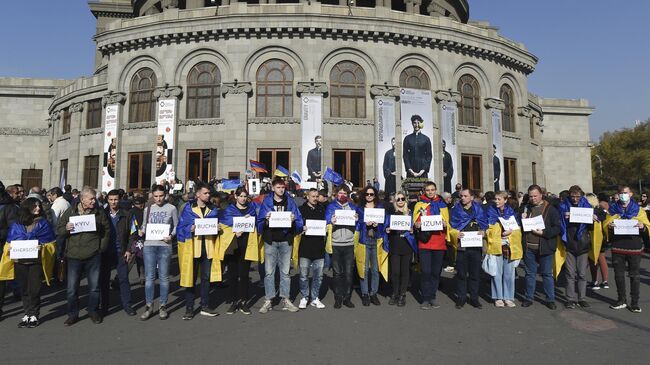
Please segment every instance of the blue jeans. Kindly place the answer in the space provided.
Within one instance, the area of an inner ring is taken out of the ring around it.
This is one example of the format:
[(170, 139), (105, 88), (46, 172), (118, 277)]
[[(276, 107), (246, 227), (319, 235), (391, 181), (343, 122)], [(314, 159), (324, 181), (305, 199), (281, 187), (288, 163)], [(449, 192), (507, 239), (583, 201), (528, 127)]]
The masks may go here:
[(538, 271), (543, 278), (543, 286), (547, 302), (554, 302), (555, 298), (554, 287), (554, 280), (552, 272), (552, 269), (554, 254), (542, 255), (529, 249), (525, 253), (524, 260), (526, 272), (526, 289), (525, 296), (526, 300), (532, 301), (534, 297), (536, 285), (536, 278)]
[(497, 263), (497, 270), (496, 275), (492, 277), (491, 296), (493, 300), (514, 300), (515, 286), (515, 270), (519, 263), (519, 260), (509, 260), (502, 256), (498, 256), (496, 261)]
[(299, 284), (302, 297), (308, 299), (310, 298), (309, 277), (309, 273), (311, 272), (312, 279), (311, 292), (311, 300), (319, 299), (319, 293), (322, 281), (324, 259), (317, 259), (313, 260), (301, 257), (299, 258), (300, 276)]
[[(367, 244), (365, 245), (366, 249), (365, 248), (366, 254), (364, 268), (364, 279), (360, 279), (360, 286), (362, 295), (376, 295), (378, 290), (379, 284), (379, 274), (377, 258), (377, 245), (375, 240), (368, 240)], [(368, 283), (369, 279), (371, 281), (370, 286), (370, 291), (369, 293)]]
[(426, 302), (435, 300), (440, 280), (443, 264), (443, 260), (446, 250), (430, 250), (420, 249), (419, 252), (420, 267), (421, 271), (420, 276), (420, 288), (423, 302)]
[(98, 307), (100, 295), (99, 288), (99, 277), (101, 261), (101, 254), (99, 252), (94, 256), (85, 260), (67, 259), (67, 287), (66, 294), (68, 315), (72, 317), (78, 317), (79, 313), (79, 309), (78, 294), (80, 281), (82, 273), (85, 272), (88, 282), (89, 293), (87, 309), (88, 313), (96, 313)]
[(166, 305), (169, 291), (169, 268), (172, 252), (172, 248), (171, 244), (166, 246), (145, 246), (143, 252), (145, 271), (145, 300), (147, 306), (151, 306), (154, 300), (156, 269), (157, 267), (160, 286), (160, 305)]
[[(210, 279), (212, 260), (207, 258), (207, 253), (204, 241), (201, 246), (201, 254), (200, 258), (194, 258), (193, 263), (193, 283), (195, 283), (200, 270), (200, 294), (201, 300), (200, 304), (202, 308), (209, 308)], [(185, 288), (185, 302), (186, 308), (193, 308), (195, 299), (195, 286)]]
[(289, 273), (292, 250), (292, 246), (286, 241), (281, 242), (273, 242), (270, 244), (265, 242), (265, 263), (264, 261), (265, 271), (264, 283), (265, 289), (265, 296), (269, 301), (275, 297), (275, 277), (276, 267), (279, 267), (280, 275), (280, 298), (289, 298), (290, 292), (290, 278)]

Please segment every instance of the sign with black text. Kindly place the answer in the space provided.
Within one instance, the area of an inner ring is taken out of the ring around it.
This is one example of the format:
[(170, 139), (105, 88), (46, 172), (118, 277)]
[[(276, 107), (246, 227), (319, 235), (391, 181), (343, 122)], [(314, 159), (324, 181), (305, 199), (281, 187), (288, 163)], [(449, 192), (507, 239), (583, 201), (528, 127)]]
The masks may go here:
[(25, 259), (34, 259), (38, 258), (39, 248), (39, 244), (38, 240), (15, 240), (10, 242), (10, 260)]
[(218, 218), (207, 218), (199, 219), (198, 217), (195, 221), (195, 230), (194, 232), (195, 236), (216, 235), (218, 234)]
[(305, 235), (312, 236), (325, 236), (326, 234), (326, 221), (324, 220), (316, 220), (308, 219), (305, 221), (305, 225), (307, 229), (305, 233)]
[(364, 223), (378, 223), (380, 224), (384, 222), (385, 216), (385, 210), (381, 208), (364, 208)]
[(249, 233), (254, 232), (255, 226), (255, 217), (249, 216), (251, 217), (233, 217), (233, 224), (232, 229), (234, 233), (243, 232), (247, 232)]
[(393, 230), (406, 231), (410, 230), (411, 226), (411, 217), (407, 215), (391, 215), (390, 218), (390, 229)]
[(356, 216), (355, 218), (356, 213), (354, 210), (350, 210), (338, 209), (340, 210), (335, 210), (336, 223), (334, 224), (341, 226), (355, 226), (356, 224)]
[(74, 229), (69, 233), (74, 234), (84, 232), (92, 232), (96, 231), (96, 220), (94, 215), (88, 214), (89, 215), (70, 216), (69, 222), (74, 224)]
[(290, 211), (280, 212), (274, 212), (276, 211), (270, 213), (269, 224), (269, 228), (289, 228), (292, 226), (291, 213)]
[(162, 224), (148, 223), (146, 226), (146, 233), (145, 240), (150, 241), (162, 241), (166, 237), (170, 236), (170, 224)]
[(576, 223), (593, 224), (593, 218), (594, 212), (593, 208), (570, 207), (570, 214), (569, 223)]
[(474, 247), (482, 247), (483, 245), (483, 236), (481, 235), (476, 231), (472, 232), (463, 232), (462, 231), (463, 235), (460, 240), (461, 242), (461, 247), (465, 248)]
[(420, 231), (443, 231), (443, 220), (441, 215), (433, 215), (431, 216), (421, 216), (420, 221)]

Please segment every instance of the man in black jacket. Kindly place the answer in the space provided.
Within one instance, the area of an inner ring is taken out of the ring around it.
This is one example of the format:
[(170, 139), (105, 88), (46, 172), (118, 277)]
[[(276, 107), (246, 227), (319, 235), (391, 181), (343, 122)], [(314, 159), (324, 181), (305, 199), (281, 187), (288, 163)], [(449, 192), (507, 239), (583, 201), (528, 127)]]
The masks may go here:
[(429, 137), (422, 133), (422, 129), (424, 126), (424, 122), (421, 116), (417, 115), (413, 115), (411, 118), (411, 122), (413, 127), (413, 133), (406, 136), (403, 143), (403, 159), (405, 168), (407, 172), (407, 177), (412, 177), (427, 178), (432, 160), (432, 145)]
[[(14, 198), (5, 191), (5, 186), (0, 181), (0, 253), (4, 251), (4, 247), (10, 226), (16, 221), (19, 208)], [(2, 307), (4, 303), (5, 292), (7, 284), (7, 281), (0, 281), (0, 320), (2, 315)]]
[(450, 153), (446, 151), (446, 141), (442, 139), (443, 155), (443, 179), (444, 177), (443, 191), (446, 192), (451, 193), (451, 183), (454, 173), (453, 159)]
[[(393, 195), (396, 191), (396, 172), (395, 149), (395, 140), (394, 136), (391, 140), (392, 148), (384, 153), (383, 166), (383, 173), (385, 180), (385, 187), (386, 199), (387, 201), (392, 193)], [(380, 189), (375, 189), (378, 191)]]
[[(319, 301), (319, 293), (322, 279), (325, 251), (325, 237), (306, 235), (307, 227), (306, 220), (325, 220), (325, 208), (318, 202), (319, 194), (317, 189), (310, 189), (307, 194), (307, 201), (299, 208), (304, 222), (304, 231), (299, 248), (300, 288), (302, 298), (299, 304), (299, 309), (305, 309), (311, 296), (311, 306), (321, 309), (326, 306)], [(310, 270), (312, 275), (311, 292), (309, 285), (309, 275)]]
[(556, 208), (543, 199), (543, 195), (541, 187), (537, 185), (531, 185), (528, 189), (529, 203), (522, 214), (522, 219), (535, 217), (542, 215), (545, 228), (533, 230), (529, 232), (524, 232), (523, 240), (523, 244), (525, 251), (524, 259), (526, 270), (526, 283), (525, 298), (522, 304), (523, 307), (529, 307), (533, 302), (536, 284), (536, 278), (538, 270), (543, 280), (543, 286), (546, 297), (546, 301), (545, 305), (552, 310), (556, 309), (554, 287), (553, 269), (554, 255), (557, 248), (557, 239), (561, 232), (560, 216)]

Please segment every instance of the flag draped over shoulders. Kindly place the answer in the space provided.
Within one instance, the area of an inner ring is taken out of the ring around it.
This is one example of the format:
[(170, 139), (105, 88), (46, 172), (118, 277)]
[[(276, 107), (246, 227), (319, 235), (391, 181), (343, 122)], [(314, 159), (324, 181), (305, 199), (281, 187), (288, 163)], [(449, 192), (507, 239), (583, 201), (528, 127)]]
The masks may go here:
[[(358, 215), (358, 219), (355, 228), (354, 243), (355, 259), (359, 276), (362, 280), (365, 278), (366, 244), (368, 236), (368, 227), (364, 220), (365, 214), (365, 209), (357, 206), (356, 210)], [(378, 222), (376, 229), (377, 234), (375, 243), (377, 247), (377, 260), (379, 271), (387, 282), (388, 280), (388, 242), (385, 230), (385, 222)], [(375, 208), (383, 209), (383, 206), (379, 205)]]
[(207, 258), (212, 260), (210, 276), (210, 282), (222, 281), (221, 262), (215, 254), (218, 250), (218, 235), (195, 236), (190, 228), (195, 224), (195, 219), (208, 218), (218, 218), (218, 209), (213, 206), (206, 206), (204, 213), (196, 203), (196, 200), (192, 200), (185, 205), (181, 213), (176, 231), (178, 243), (178, 257), (180, 272), (180, 286), (185, 287), (194, 287), (194, 259), (201, 256), (201, 246), (204, 239), (205, 243)]
[(4, 248), (0, 262), (0, 280), (13, 280), (15, 276), (14, 269), (14, 264), (10, 257), (10, 252), (11, 242), (15, 241), (30, 240), (38, 240), (40, 247), (40, 257), (45, 281), (48, 285), (53, 278), (56, 244), (56, 237), (53, 229), (49, 222), (45, 219), (40, 219), (35, 222), (34, 228), (28, 232), (25, 226), (15, 222), (10, 228), (7, 237), (7, 243)]
[(610, 205), (607, 216), (603, 224), (603, 230), (608, 240), (609, 238), (609, 230), (606, 228), (616, 219), (633, 219), (644, 225), (646, 229), (644, 233), (650, 237), (650, 222), (645, 211), (640, 208), (636, 201), (630, 200), (627, 207), (625, 207), (619, 202)]
[[(296, 203), (286, 191), (283, 198), (285, 199), (287, 204), (286, 211), (290, 211), (294, 217), (293, 225), (294, 233), (292, 251), (292, 256), (291, 261), (296, 268), (298, 264), (298, 253), (301, 235), (303, 228), (303, 219)], [(260, 205), (260, 208), (256, 218), (257, 231), (261, 234), (265, 228), (266, 220), (266, 215), (270, 212), (275, 211), (273, 202), (274, 194), (272, 193), (265, 197)], [(263, 242), (261, 242), (262, 247), (260, 251), (260, 257), (264, 257), (264, 251)], [(290, 228), (281, 229), (285, 235), (289, 233)]]
[(426, 215), (430, 216), (435, 215), (440, 215), (447, 226), (445, 237), (446, 242), (451, 242), (451, 228), (450, 223), (449, 210), (446, 204), (438, 194), (433, 198), (429, 198), (424, 195), (422, 195), (414, 207), (413, 212), (413, 221), (414, 223), (418, 221), (422, 215)]
[[(236, 235), (232, 228), (233, 226), (234, 217), (245, 217), (246, 215), (256, 218), (256, 209), (254, 203), (249, 203), (244, 213), (241, 212), (234, 203), (231, 203), (223, 210), (221, 212), (219, 221), (222, 232), (219, 238), (219, 259), (223, 261), (225, 254), (236, 239)], [(247, 246), (245, 254), (245, 259), (249, 261), (263, 262), (263, 245), (257, 230), (254, 224), (254, 231), (248, 233), (248, 237)]]
[[(327, 230), (326, 251), (327, 253), (332, 254), (333, 250), (332, 249), (332, 234), (334, 225), (331, 220), (334, 215), (336, 210), (340, 209), (344, 209), (342, 205), (338, 201), (334, 201), (330, 202), (327, 206), (325, 210), (325, 218), (327, 226)], [(348, 205), (350, 209), (358, 213), (358, 207), (354, 204), (348, 201)]]
[(503, 229), (499, 219), (500, 218), (507, 220), (514, 216), (516, 218), (516, 214), (513, 208), (506, 203), (503, 210), (499, 209), (494, 203), (489, 205), (487, 215), (488, 224), (487, 237), (487, 254), (496, 255), (502, 255), (502, 249), (503, 239), (507, 238), (510, 251), (510, 260), (519, 260), (523, 257), (522, 238), (521, 230), (514, 230), (506, 237), (502, 237)]
[(481, 230), (486, 230), (488, 227), (488, 221), (484, 211), (480, 204), (476, 202), (472, 202), (471, 213), (470, 215), (463, 207), (462, 204), (458, 203), (453, 207), (451, 217), (451, 227), (461, 232), (471, 221), (475, 220)]

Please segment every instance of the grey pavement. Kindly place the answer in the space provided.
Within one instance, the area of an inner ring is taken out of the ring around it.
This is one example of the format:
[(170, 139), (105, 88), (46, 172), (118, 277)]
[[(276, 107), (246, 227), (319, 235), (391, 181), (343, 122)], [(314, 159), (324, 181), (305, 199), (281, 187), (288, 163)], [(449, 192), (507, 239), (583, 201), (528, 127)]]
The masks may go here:
[[(251, 270), (252, 286), (255, 295), (251, 316), (238, 313), (226, 316), (225, 288), (214, 286), (211, 296), (221, 315), (213, 318), (198, 315), (191, 321), (182, 321), (184, 292), (178, 288), (177, 263), (172, 261), (171, 317), (164, 322), (155, 317), (145, 322), (125, 314), (118, 305), (118, 292), (112, 291), (113, 308), (102, 324), (93, 324), (82, 309), (82, 320), (71, 327), (63, 327), (65, 306), (63, 289), (44, 289), (41, 326), (35, 329), (18, 329), (16, 325), (22, 315), (20, 303), (8, 297), (0, 327), (1, 364), (77, 363), (120, 364), (133, 363), (148, 364), (196, 363), (237, 364), (252, 363), (283, 364), (498, 364), (519, 362), (529, 364), (607, 364), (612, 363), (647, 364), (650, 340), (650, 257), (647, 253), (642, 260), (641, 306), (644, 312), (637, 315), (627, 310), (612, 310), (607, 307), (616, 297), (613, 271), (610, 266), (610, 288), (588, 293), (591, 308), (566, 310), (562, 304), (564, 288), (558, 288), (558, 310), (548, 310), (538, 299), (532, 307), (522, 308), (518, 299), (516, 308), (496, 308), (488, 301), (489, 283), (486, 278), (481, 283), (483, 310), (478, 310), (468, 305), (460, 310), (455, 309), (452, 299), (454, 286), (452, 274), (445, 273), (438, 299), (442, 308), (422, 311), (417, 302), (417, 281), (408, 295), (406, 307), (387, 306), (388, 299), (383, 297), (381, 306), (362, 307), (358, 293), (353, 295), (354, 309), (333, 309), (333, 293), (328, 289), (323, 300), (327, 307), (320, 310), (310, 307), (295, 314), (276, 310), (265, 314), (258, 314), (263, 290), (257, 286), (258, 274)], [(139, 285), (135, 268), (131, 271), (132, 291), (139, 315), (143, 312), (144, 287)], [(292, 293), (298, 302), (297, 277), (293, 271)], [(517, 293), (522, 293), (523, 271), (518, 269)], [(330, 282), (331, 272), (326, 270), (325, 286)], [(85, 306), (85, 295), (80, 303)]]

